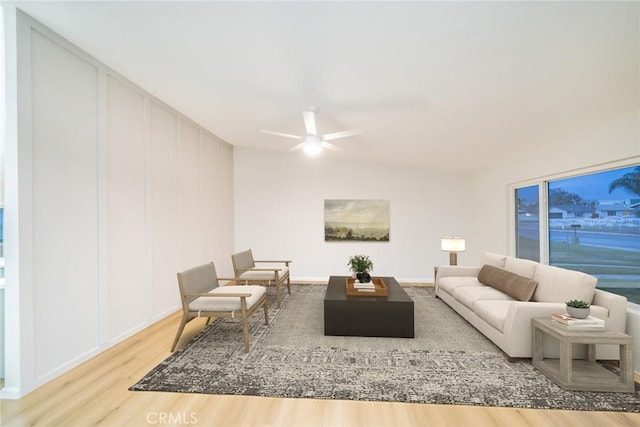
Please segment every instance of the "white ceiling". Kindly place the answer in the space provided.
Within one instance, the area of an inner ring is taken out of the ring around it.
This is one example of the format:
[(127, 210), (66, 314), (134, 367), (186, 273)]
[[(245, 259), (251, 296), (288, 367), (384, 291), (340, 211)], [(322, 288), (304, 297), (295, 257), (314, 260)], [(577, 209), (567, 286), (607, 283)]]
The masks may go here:
[(498, 150), (515, 150), (519, 145), (549, 142), (639, 108), (640, 2), (279, 2), (177, 2), (17, 3), (25, 12), (235, 146), (285, 151), (298, 142), (260, 133), (261, 128), (303, 135), (302, 108), (318, 105), (318, 131), (323, 134), (353, 128), (363, 131), (360, 136), (335, 141), (344, 151), (324, 154), (459, 171), (486, 164)]

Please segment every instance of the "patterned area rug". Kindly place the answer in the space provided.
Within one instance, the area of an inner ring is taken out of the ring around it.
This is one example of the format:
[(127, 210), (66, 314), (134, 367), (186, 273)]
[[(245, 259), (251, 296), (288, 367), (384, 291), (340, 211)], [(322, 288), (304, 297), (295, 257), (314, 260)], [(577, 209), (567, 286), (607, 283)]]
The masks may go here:
[(471, 405), (530, 408), (640, 412), (640, 385), (636, 384), (636, 393), (570, 392), (556, 386), (526, 360), (510, 363), (498, 348), (434, 295), (432, 288), (418, 287), (405, 288), (415, 303), (416, 338), (412, 339), (394, 338), (334, 337), (323, 335), (323, 298), (326, 287), (321, 285), (292, 285), (291, 295), (284, 294), (281, 308), (277, 309), (270, 287), (270, 326), (263, 325), (263, 315), (255, 315), (251, 322), (250, 353), (244, 353), (241, 325), (235, 319), (219, 319), (213, 322), (131, 388), (135, 391), (155, 391), (262, 396)]

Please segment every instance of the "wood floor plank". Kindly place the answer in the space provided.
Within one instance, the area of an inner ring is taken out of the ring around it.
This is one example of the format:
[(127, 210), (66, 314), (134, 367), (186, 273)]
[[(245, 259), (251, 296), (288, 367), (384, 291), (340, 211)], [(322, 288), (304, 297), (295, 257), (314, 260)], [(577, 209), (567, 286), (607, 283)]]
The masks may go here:
[[(132, 392), (127, 389), (169, 355), (169, 351), (179, 320), (177, 312), (48, 383), (19, 400), (4, 400), (0, 402), (0, 426), (63, 426), (68, 427), (103, 426), (116, 427), (157, 425), (236, 426), (484, 426), (640, 426), (640, 414), (608, 412), (589, 412), (445, 405), (414, 404), (391, 402), (369, 402), (271, 398), (248, 396), (228, 396), (149, 392)], [(197, 319), (188, 324), (179, 346), (183, 345), (204, 326), (204, 320)]]

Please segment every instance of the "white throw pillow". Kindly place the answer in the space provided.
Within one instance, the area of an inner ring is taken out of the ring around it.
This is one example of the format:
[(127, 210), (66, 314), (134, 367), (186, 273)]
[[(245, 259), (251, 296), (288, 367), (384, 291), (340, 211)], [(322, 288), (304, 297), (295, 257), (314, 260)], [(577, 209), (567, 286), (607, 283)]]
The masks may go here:
[(512, 273), (531, 279), (534, 277), (538, 263), (530, 260), (511, 257), (507, 257), (505, 264), (504, 269)]
[(499, 254), (490, 252), (483, 252), (482, 257), (482, 265), (490, 265), (501, 268), (504, 268), (507, 256)]
[(593, 299), (597, 282), (597, 278), (581, 272), (570, 270), (542, 264), (538, 264), (534, 278), (539, 283), (533, 297), (533, 301), (544, 302), (564, 302), (574, 299), (579, 299), (591, 303)]

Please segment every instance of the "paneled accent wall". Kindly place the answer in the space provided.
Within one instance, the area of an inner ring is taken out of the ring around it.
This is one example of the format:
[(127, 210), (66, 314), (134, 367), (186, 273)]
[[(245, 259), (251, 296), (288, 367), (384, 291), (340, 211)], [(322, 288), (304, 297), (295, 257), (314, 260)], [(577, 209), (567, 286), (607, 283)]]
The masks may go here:
[[(147, 309), (151, 304), (146, 302), (149, 291), (147, 279), (146, 257), (147, 237), (145, 158), (145, 96), (114, 77), (107, 76), (107, 179), (108, 183), (107, 198), (108, 260), (107, 311), (108, 327), (106, 333), (108, 339), (114, 339), (147, 320), (152, 312)], [(128, 313), (124, 317), (121, 313)]]
[[(8, 370), (19, 374), (7, 376), (5, 386), (16, 394), (23, 394), (179, 308), (176, 271), (214, 260), (221, 275), (231, 273), (230, 255), (233, 247), (233, 148), (150, 94), (19, 11), (14, 11), (17, 19), (16, 44), (18, 58), (8, 58), (19, 74), (17, 137), (6, 144), (15, 144), (19, 174), (7, 178), (7, 185), (15, 185), (17, 196), (5, 202), (16, 207), (17, 217), (8, 227), (15, 227), (17, 234), (30, 243), (18, 246), (16, 239), (6, 241), (6, 252), (15, 254), (6, 269), (8, 323), (20, 330), (18, 342), (7, 342), (8, 351), (16, 351)], [(32, 271), (32, 275), (18, 275), (19, 271)]]
[(32, 159), (33, 163), (32, 186), (33, 195), (33, 271), (35, 330), (35, 375), (43, 375), (65, 362), (98, 346), (98, 317), (99, 307), (97, 282), (98, 272), (98, 137), (97, 68), (37, 31), (31, 30)]
[(180, 260), (180, 210), (179, 201), (177, 121), (176, 114), (151, 101), (150, 106), (150, 133), (149, 156), (148, 204), (150, 225), (151, 299), (151, 313), (163, 313), (175, 306), (175, 297), (172, 291), (176, 289), (175, 273), (179, 270)]

